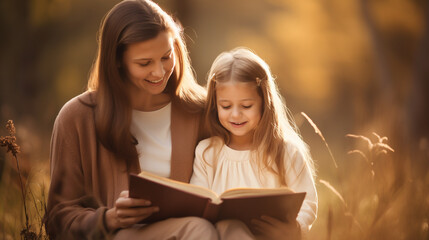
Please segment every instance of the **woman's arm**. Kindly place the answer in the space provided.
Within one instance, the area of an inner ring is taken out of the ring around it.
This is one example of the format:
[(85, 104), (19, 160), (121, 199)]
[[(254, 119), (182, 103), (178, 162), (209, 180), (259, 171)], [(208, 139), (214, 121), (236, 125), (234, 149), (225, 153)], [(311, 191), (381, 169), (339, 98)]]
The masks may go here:
[[(51, 238), (63, 239), (102, 238), (114, 230), (129, 226), (148, 216), (151, 212), (156, 211), (157, 207), (147, 207), (146, 202), (142, 200), (128, 198), (128, 191), (122, 192), (110, 210), (106, 206), (107, 202), (112, 196), (106, 194), (113, 193), (115, 186), (111, 186), (113, 177), (111, 172), (99, 172), (107, 171), (110, 167), (101, 167), (95, 158), (99, 155), (93, 123), (93, 109), (75, 99), (66, 104), (60, 112), (55, 122), (51, 142), (51, 153), (50, 157), (51, 169), (51, 182), (48, 199), (47, 220), (46, 225), (47, 231)], [(94, 185), (95, 181), (103, 182)], [(118, 168), (119, 165), (114, 165), (113, 168)], [(104, 164), (108, 163), (106, 158)]]
[(82, 158), (80, 140), (83, 136), (79, 136), (78, 125), (80, 124), (73, 115), (81, 114), (84, 109), (79, 101), (75, 99), (67, 103), (60, 112), (55, 122), (52, 135), (51, 144), (50, 162), (51, 166), (51, 182), (48, 199), (47, 220), (46, 226), (48, 234), (53, 238), (65, 238), (82, 237), (92, 235), (97, 235), (106, 233), (102, 219), (107, 208), (99, 206), (101, 205), (93, 196), (90, 187), (85, 187), (85, 178), (83, 171), (82, 161), (88, 160)]

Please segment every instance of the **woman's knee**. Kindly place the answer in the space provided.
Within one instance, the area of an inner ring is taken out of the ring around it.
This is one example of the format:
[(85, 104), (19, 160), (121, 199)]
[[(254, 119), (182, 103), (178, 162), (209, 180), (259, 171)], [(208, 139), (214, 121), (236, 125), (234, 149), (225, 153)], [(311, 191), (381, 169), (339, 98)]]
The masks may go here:
[(238, 220), (229, 219), (227, 220), (223, 220), (216, 223), (216, 228), (220, 239), (238, 239), (242, 240), (253, 239), (255, 238), (248, 227), (243, 222)]
[(186, 226), (181, 229), (184, 231), (184, 239), (202, 239), (217, 240), (219, 239), (218, 234), (216, 229), (212, 223), (202, 218), (196, 217), (187, 217), (183, 219), (186, 221)]
[(223, 220), (216, 223), (216, 228), (219, 229), (223, 229), (221, 230), (228, 229), (238, 229), (236, 228), (244, 229), (248, 229), (246, 225), (241, 221), (232, 219), (226, 219), (228, 220)]

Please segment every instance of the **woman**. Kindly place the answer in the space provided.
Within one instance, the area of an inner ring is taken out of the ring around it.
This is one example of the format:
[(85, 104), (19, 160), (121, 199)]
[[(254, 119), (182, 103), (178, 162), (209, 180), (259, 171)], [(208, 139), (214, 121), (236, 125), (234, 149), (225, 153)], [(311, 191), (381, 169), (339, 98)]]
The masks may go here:
[(204, 104), (204, 90), (196, 83), (190, 64), (188, 53), (182, 37), (182, 29), (158, 6), (149, 0), (129, 0), (120, 3), (113, 7), (103, 20), (100, 30), (98, 54), (92, 70), (88, 85), (88, 91), (69, 101), (61, 110), (55, 121), (51, 143), (51, 184), (49, 192), (46, 229), (50, 237), (60, 239), (105, 238), (109, 235), (119, 239), (141, 236), (147, 239), (165, 239), (170, 238), (181, 239), (217, 239), (217, 232), (210, 223), (202, 219), (193, 217), (167, 220), (144, 226), (136, 224), (160, 209), (143, 199), (133, 199), (128, 197), (128, 177), (130, 173), (139, 173), (141, 169), (188, 183), (191, 177), (195, 145), (201, 138), (199, 129), (200, 114)]

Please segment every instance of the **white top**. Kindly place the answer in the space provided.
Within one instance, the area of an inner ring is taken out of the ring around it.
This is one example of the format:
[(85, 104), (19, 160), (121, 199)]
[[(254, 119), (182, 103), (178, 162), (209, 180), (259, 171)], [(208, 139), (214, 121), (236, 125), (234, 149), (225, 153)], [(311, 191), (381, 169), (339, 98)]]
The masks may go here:
[[(282, 187), (277, 175), (269, 171), (265, 168), (259, 172), (257, 164), (251, 160), (251, 150), (242, 151), (234, 150), (223, 143), (218, 156), (217, 163), (213, 159), (216, 153), (215, 148), (211, 148), (204, 153), (204, 161), (202, 157), (204, 151), (210, 143), (210, 139), (205, 139), (198, 144), (194, 163), (193, 174), (190, 183), (211, 189), (219, 194), (231, 188), (243, 187), (262, 188), (271, 188)], [(285, 167), (286, 171), (285, 178), (287, 186), (296, 192), (305, 192), (307, 193), (301, 209), (297, 216), (297, 220), (301, 227), (303, 234), (306, 234), (309, 230), (316, 217), (317, 207), (317, 195), (313, 178), (310, 170), (303, 158), (302, 154), (295, 149), (292, 145), (286, 148), (288, 152), (285, 157)]]
[(164, 177), (169, 177), (171, 168), (171, 152), (172, 148), (171, 137), (171, 102), (164, 107), (158, 110), (147, 112), (132, 110), (132, 120), (130, 129), (131, 133), (138, 141), (136, 148), (139, 155), (139, 161), (141, 169)]

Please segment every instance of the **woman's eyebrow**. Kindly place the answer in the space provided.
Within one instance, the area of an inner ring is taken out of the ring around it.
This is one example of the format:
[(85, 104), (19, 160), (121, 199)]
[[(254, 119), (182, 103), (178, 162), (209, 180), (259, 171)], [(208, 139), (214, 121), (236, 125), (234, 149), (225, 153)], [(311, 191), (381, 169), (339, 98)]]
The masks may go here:
[[(137, 59), (133, 59), (136, 60), (152, 60), (152, 58), (135, 58)], [(163, 56), (167, 55), (173, 50), (171, 48), (163, 54)]]

